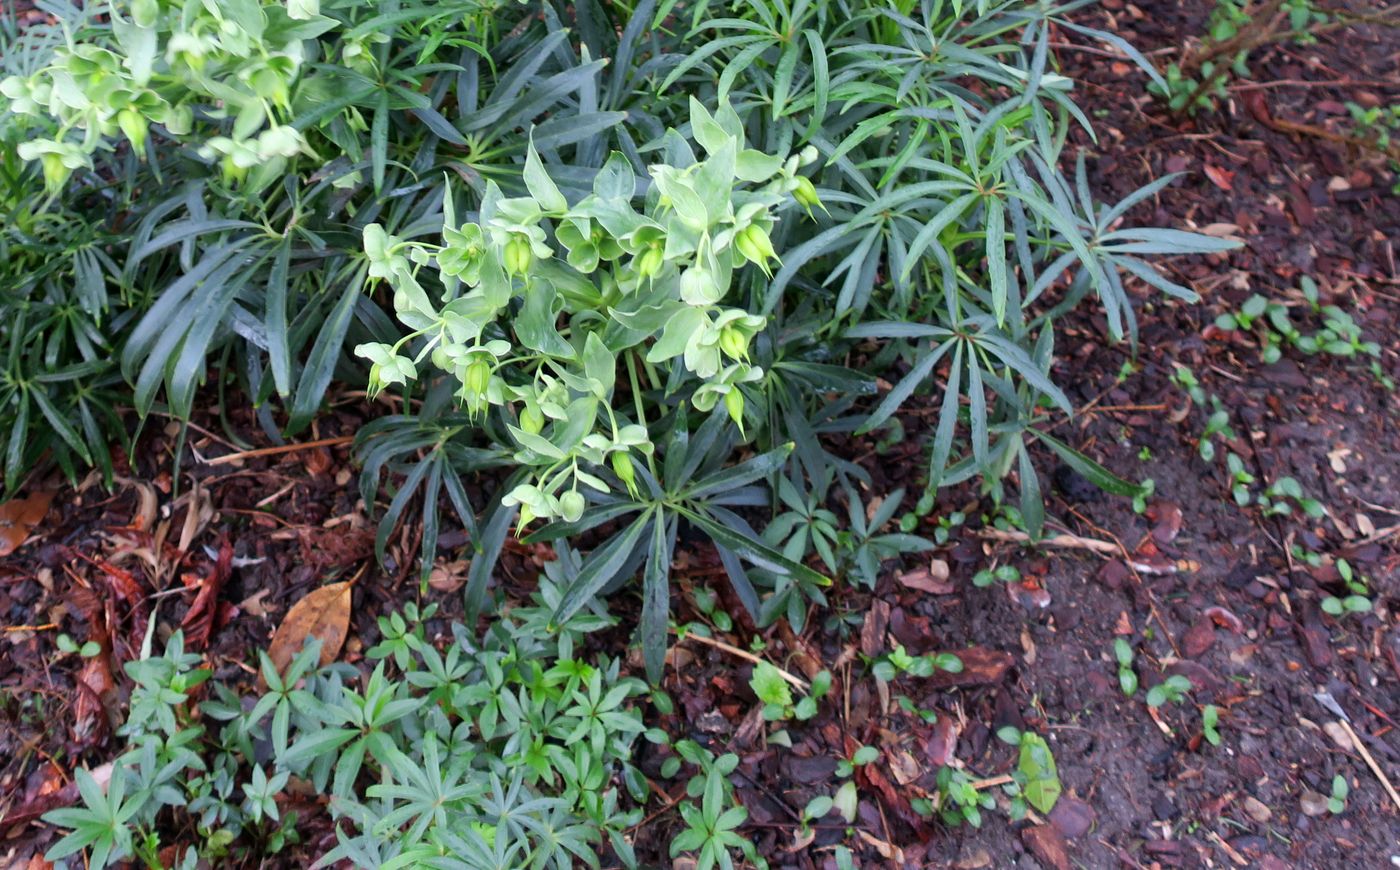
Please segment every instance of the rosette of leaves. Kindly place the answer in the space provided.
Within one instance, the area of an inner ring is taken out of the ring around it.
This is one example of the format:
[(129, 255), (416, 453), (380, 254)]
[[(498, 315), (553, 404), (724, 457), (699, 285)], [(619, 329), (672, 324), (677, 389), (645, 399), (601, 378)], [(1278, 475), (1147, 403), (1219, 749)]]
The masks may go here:
[[(635, 514), (616, 535), (594, 549), (557, 610), (564, 620), (609, 584), (648, 562), (642, 634), (652, 674), (659, 675), (668, 610), (666, 581), (678, 523), (683, 519), (712, 537), (731, 558), (740, 595), (758, 616), (758, 600), (738, 557), (818, 586), (823, 578), (772, 549), (726, 506), (761, 502), (762, 492), (748, 486), (782, 467), (792, 447), (781, 446), (727, 469), (722, 466), (746, 420), (745, 386), (763, 379), (763, 370), (750, 361), (750, 345), (766, 319), (725, 303), (736, 273), (777, 261), (769, 237), (781, 207), (794, 201), (803, 155), (772, 156), (747, 147), (737, 113), (725, 104), (714, 114), (692, 100), (690, 126), (701, 153), (674, 130), (663, 138), (664, 163), (652, 166), (644, 195), (626, 157), (614, 153), (585, 196), (570, 203), (531, 147), (523, 170), (528, 196), (508, 197), (489, 184), (476, 219), (459, 223), (450, 194), (445, 198), (443, 244), (401, 239), (372, 224), (363, 233), (370, 274), (388, 283), (399, 320), (411, 330), (394, 343), (363, 343), (355, 352), (371, 362), (371, 391), (413, 382), (426, 364), (451, 376), (455, 402), (471, 416), (500, 420), (509, 437), (519, 480), (500, 500), (501, 508), (519, 510), (519, 529), (548, 519), (547, 536), (576, 535), (609, 520)], [(691, 445), (685, 432), (689, 414), (706, 419), (699, 444)], [(436, 300), (425, 286), (445, 288)]]

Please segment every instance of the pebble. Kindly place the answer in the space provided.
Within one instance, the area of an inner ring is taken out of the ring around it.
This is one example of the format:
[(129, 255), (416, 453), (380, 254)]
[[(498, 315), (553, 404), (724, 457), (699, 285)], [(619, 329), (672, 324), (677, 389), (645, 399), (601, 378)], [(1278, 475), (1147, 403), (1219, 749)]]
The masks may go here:
[(1272, 816), (1272, 812), (1267, 806), (1257, 799), (1252, 796), (1246, 796), (1242, 802), (1245, 813), (1256, 822), (1262, 824), (1268, 822)]

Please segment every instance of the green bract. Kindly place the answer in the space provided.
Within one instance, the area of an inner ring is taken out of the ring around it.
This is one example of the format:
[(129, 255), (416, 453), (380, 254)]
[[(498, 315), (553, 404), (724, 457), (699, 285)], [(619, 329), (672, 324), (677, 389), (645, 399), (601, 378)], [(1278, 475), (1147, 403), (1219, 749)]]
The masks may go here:
[[(765, 317), (724, 305), (736, 270), (776, 259), (767, 232), (796, 189), (797, 159), (770, 158), (746, 147), (739, 117), (726, 103), (714, 115), (692, 99), (690, 125), (702, 145), (702, 158), (674, 131), (667, 136), (674, 164), (654, 165), (644, 197), (627, 158), (616, 152), (596, 175), (590, 192), (570, 204), (531, 147), (523, 170), (528, 196), (507, 197), (490, 181), (475, 221), (457, 222), (449, 187), (445, 195), (442, 245), (399, 239), (372, 223), (363, 232), (370, 273), (392, 287), (394, 309), (412, 331), (394, 344), (361, 343), (355, 353), (371, 361), (370, 391), (413, 380), (425, 359), (457, 379), (456, 400), (472, 416), (498, 408), (518, 448), (513, 459), (530, 474), (505, 497), (505, 506), (519, 506), (521, 527), (537, 520), (579, 521), (586, 507), (581, 487), (600, 494), (635, 490), (633, 457), (652, 453), (641, 394), (631, 410), (614, 401), (620, 365), (660, 378), (656, 365), (667, 363), (666, 392), (708, 412), (722, 399), (733, 421), (742, 426), (744, 405), (738, 385), (762, 381), (763, 369), (748, 362), (750, 341), (765, 327)], [(448, 288), (440, 300), (431, 299), (418, 280), (420, 269), (436, 269), (435, 285)]]

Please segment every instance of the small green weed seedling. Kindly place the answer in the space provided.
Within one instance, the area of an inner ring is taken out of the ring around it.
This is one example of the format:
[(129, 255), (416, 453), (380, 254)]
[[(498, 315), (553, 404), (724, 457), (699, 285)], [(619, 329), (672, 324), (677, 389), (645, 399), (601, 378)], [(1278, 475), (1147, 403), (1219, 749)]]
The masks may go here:
[(1149, 706), (1158, 709), (1167, 703), (1179, 703), (1193, 687), (1188, 678), (1180, 675), (1173, 675), (1149, 690), (1146, 699)]
[(997, 735), (1002, 741), (1019, 748), (1017, 768), (1013, 776), (1014, 782), (1006, 787), (1007, 793), (1011, 795), (1011, 816), (1015, 821), (1025, 816), (1027, 804), (1043, 814), (1049, 813), (1057, 802), (1062, 790), (1054, 757), (1044, 739), (1035, 733), (1027, 732), (1009, 726), (998, 730)]
[(57, 647), (61, 653), (69, 655), (75, 654), (82, 658), (91, 658), (101, 653), (101, 645), (94, 641), (87, 641), (80, 646), (70, 635), (63, 633), (58, 635), (56, 642)]
[(1147, 508), (1148, 502), (1155, 492), (1155, 480), (1152, 478), (1144, 478), (1140, 483), (1137, 492), (1133, 495), (1131, 503), (1133, 509), (1136, 514), (1141, 515), (1145, 513)]
[(1253, 499), (1250, 486), (1256, 482), (1256, 477), (1245, 469), (1243, 460), (1233, 452), (1229, 452), (1226, 458), (1227, 471), (1230, 477), (1229, 483), (1232, 496), (1235, 502), (1242, 507), (1249, 505)]
[(1373, 605), (1365, 578), (1356, 574), (1348, 562), (1343, 559), (1337, 561), (1336, 567), (1349, 592), (1345, 597), (1327, 596), (1321, 602), (1321, 610), (1333, 616), (1340, 616), (1346, 613), (1363, 613), (1372, 611)]
[(696, 608), (710, 623), (717, 630), (721, 632), (730, 632), (733, 627), (732, 617), (720, 604), (717, 594), (712, 590), (706, 587), (697, 587), (691, 590), (691, 598)]
[(1299, 289), (1307, 309), (1314, 317), (1321, 320), (1321, 327), (1312, 333), (1305, 333), (1291, 320), (1288, 305), (1255, 293), (1236, 311), (1220, 315), (1215, 323), (1222, 330), (1252, 332), (1259, 343), (1261, 360), (1267, 364), (1278, 362), (1284, 349), (1291, 347), (1309, 356), (1322, 354), (1341, 358), (1372, 357), (1371, 371), (1387, 389), (1394, 389), (1393, 382), (1381, 371), (1378, 360), (1381, 350), (1377, 342), (1364, 340), (1361, 328), (1351, 314), (1334, 304), (1321, 304), (1319, 286), (1309, 277), (1300, 278)]
[(984, 588), (998, 582), (1009, 583), (1021, 581), (1021, 575), (1018, 569), (1012, 565), (1002, 565), (994, 568), (981, 569), (973, 576), (973, 585), (979, 588)]
[(1213, 461), (1217, 455), (1214, 440), (1217, 436), (1228, 442), (1238, 440), (1237, 434), (1230, 425), (1230, 415), (1217, 396), (1211, 395), (1209, 399), (1212, 409), (1198, 443), (1198, 451), (1201, 458), (1207, 462)]
[(759, 662), (754, 668), (749, 683), (755, 694), (764, 705), (763, 716), (767, 721), (778, 721), (794, 718), (803, 721), (813, 718), (818, 710), (818, 703), (829, 692), (832, 678), (829, 671), (821, 671), (812, 680), (810, 693), (795, 703), (787, 680), (778, 668), (767, 662)]
[(1219, 718), (1219, 709), (1214, 705), (1206, 705), (1202, 710), (1202, 728), (1205, 739), (1213, 746), (1220, 746), (1221, 738), (1218, 730)]
[(914, 655), (909, 654), (903, 645), (898, 645), (893, 652), (876, 660), (871, 670), (876, 678), (886, 682), (891, 682), (903, 675), (918, 677), (930, 677), (937, 669), (950, 673), (960, 673), (963, 668), (962, 662), (956, 655), (949, 653)]
[(937, 792), (933, 800), (920, 798), (911, 801), (912, 807), (922, 815), (931, 816), (936, 812), (946, 824), (955, 827), (965, 823), (979, 829), (982, 823), (982, 811), (994, 809), (996, 805), (995, 797), (989, 792), (980, 791), (976, 788), (974, 780), (964, 769), (946, 766), (939, 770), (936, 779)]
[(1118, 675), (1120, 687), (1125, 696), (1131, 697), (1137, 692), (1139, 685), (1138, 677), (1132, 666), (1134, 656), (1131, 645), (1122, 637), (1114, 639), (1114, 654), (1118, 667)]
[(1279, 479), (1269, 486), (1257, 501), (1266, 516), (1287, 516), (1292, 514), (1295, 503), (1308, 517), (1318, 518), (1325, 515), (1325, 511), (1321, 503), (1314, 499), (1305, 496), (1301, 486), (1295, 478), (1285, 476)]
[[(683, 762), (691, 764), (698, 771), (687, 780), (686, 793), (688, 798), (679, 805), (685, 828), (671, 843), (670, 854), (672, 859), (688, 852), (695, 853), (697, 867), (735, 867), (735, 852), (759, 870), (767, 870), (767, 862), (757, 855), (754, 844), (736, 830), (747, 817), (747, 811), (737, 800), (731, 780), (740, 760), (733, 752), (718, 756), (693, 740), (686, 739), (674, 743), (675, 754), (663, 761), (661, 773), (667, 780), (676, 776)], [(648, 739), (663, 743), (669, 742), (664, 733), (648, 732)]]
[(873, 763), (880, 758), (880, 750), (876, 747), (862, 744), (852, 755), (849, 759), (839, 759), (837, 764), (836, 775), (843, 778), (853, 775), (855, 768)]
[(1207, 400), (1205, 391), (1191, 369), (1178, 363), (1174, 367), (1171, 382), (1184, 391), (1195, 405), (1204, 405)]
[(1334, 815), (1340, 815), (1346, 808), (1349, 791), (1349, 786), (1344, 776), (1339, 774), (1334, 776), (1331, 792), (1327, 805), (1330, 813)]

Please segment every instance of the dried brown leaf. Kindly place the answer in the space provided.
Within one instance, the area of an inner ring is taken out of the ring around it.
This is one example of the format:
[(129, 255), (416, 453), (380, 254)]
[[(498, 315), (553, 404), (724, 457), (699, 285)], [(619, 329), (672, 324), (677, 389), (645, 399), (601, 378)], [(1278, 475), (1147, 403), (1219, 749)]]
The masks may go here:
[(48, 511), (55, 494), (54, 492), (37, 492), (24, 499), (14, 499), (0, 504), (0, 556), (9, 555), (19, 548), (28, 537), (33, 528), (42, 522)]
[(320, 664), (325, 665), (337, 658), (344, 645), (348, 633), (351, 608), (351, 582), (341, 582), (324, 586), (314, 590), (290, 608), (269, 644), (268, 654), (280, 674), (303, 648), (308, 638), (315, 637), (321, 641)]

